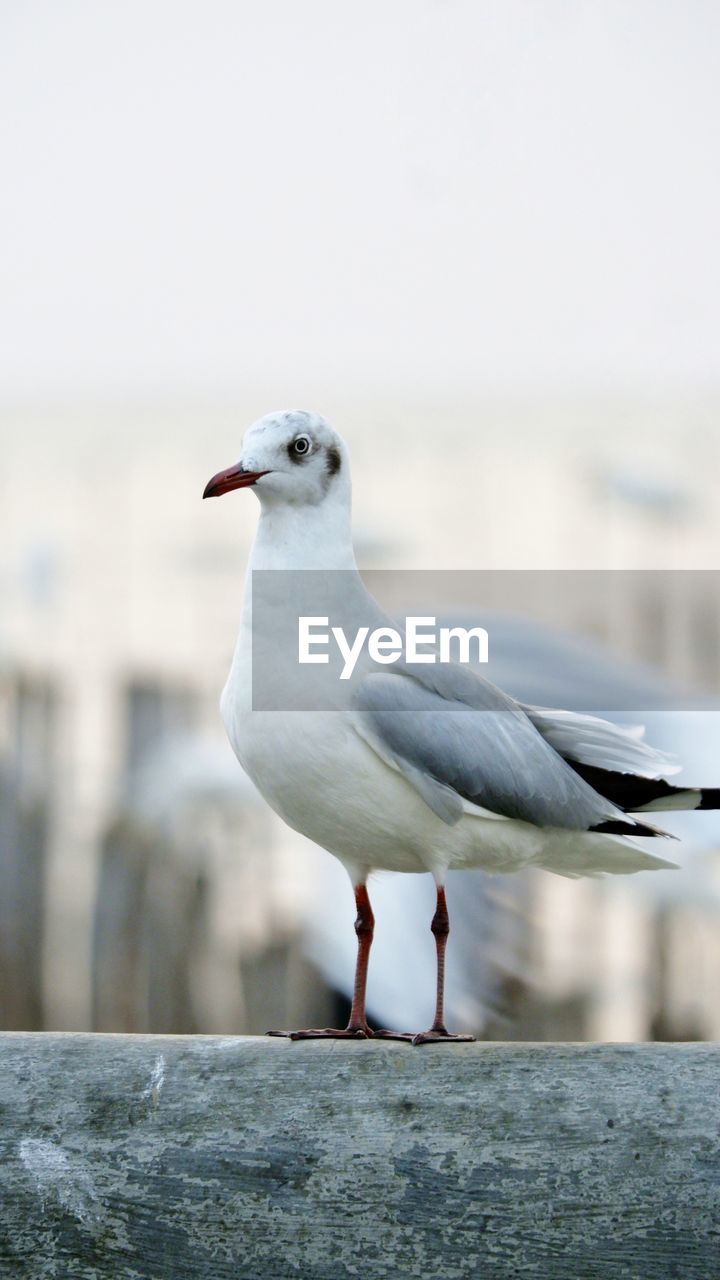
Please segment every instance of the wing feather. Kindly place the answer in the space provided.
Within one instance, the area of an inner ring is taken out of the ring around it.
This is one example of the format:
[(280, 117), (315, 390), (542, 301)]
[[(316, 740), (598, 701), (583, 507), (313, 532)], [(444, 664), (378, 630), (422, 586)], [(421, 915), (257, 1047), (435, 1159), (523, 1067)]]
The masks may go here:
[(369, 673), (359, 684), (354, 697), (355, 727), (368, 744), (388, 763), (405, 775), (433, 811), (451, 826), (462, 816), (464, 799), (496, 814), (545, 827), (585, 830), (613, 818), (621, 821), (630, 832), (633, 822), (581, 778), (537, 729), (520, 705), (471, 669), (454, 664), (421, 668), (397, 664), (392, 671)]
[(682, 767), (673, 757), (643, 742), (644, 729), (640, 726), (620, 726), (599, 717), (557, 709), (553, 709), (522, 704), (523, 709), (534, 726), (547, 742), (565, 759), (597, 768), (653, 779), (678, 773)]

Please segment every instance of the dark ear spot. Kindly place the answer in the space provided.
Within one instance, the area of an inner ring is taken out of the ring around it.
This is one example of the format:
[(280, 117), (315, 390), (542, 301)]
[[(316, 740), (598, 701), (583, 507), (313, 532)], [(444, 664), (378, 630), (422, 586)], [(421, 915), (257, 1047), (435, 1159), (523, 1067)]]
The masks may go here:
[(340, 451), (332, 445), (327, 447), (326, 452), (326, 464), (328, 475), (331, 477), (337, 474), (341, 468), (341, 458)]

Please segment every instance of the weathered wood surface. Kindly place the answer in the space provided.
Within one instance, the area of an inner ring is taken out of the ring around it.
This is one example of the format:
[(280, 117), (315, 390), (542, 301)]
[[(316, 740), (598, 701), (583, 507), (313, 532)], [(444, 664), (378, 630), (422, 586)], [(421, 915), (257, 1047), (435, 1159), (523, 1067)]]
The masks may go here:
[(538, 1277), (544, 1280), (609, 1278), (706, 1280), (720, 1274), (720, 1115), (717, 1048), (705, 1045), (567, 1046), (481, 1044), (416, 1048), (397, 1043), (291, 1042), (243, 1038), (8, 1034), (0, 1036), (0, 1276), (6, 1277), (201, 1280), (345, 1280), (350, 1277)]

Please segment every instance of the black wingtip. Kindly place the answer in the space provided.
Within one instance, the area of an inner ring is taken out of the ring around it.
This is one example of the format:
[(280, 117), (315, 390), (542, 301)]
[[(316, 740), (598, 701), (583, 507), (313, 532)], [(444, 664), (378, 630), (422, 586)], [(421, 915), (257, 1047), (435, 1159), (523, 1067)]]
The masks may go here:
[(639, 837), (648, 837), (655, 838), (660, 837), (673, 839), (677, 838), (672, 834), (646, 824), (629, 819), (625, 821), (621, 819), (610, 819), (594, 825), (588, 830), (600, 833)]

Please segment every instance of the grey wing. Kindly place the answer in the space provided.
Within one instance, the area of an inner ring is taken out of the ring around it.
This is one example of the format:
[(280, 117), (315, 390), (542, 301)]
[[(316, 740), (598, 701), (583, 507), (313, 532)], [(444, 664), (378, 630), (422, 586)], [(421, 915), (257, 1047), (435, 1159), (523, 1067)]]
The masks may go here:
[(651, 746), (643, 741), (644, 728), (618, 725), (598, 717), (568, 711), (521, 704), (523, 709), (537, 730), (564, 759), (606, 770), (632, 774), (639, 777), (653, 779), (678, 773), (681, 767), (672, 756)]
[(519, 704), (469, 668), (453, 664), (424, 669), (397, 665), (392, 672), (370, 673), (359, 683), (354, 698), (356, 728), (363, 738), (388, 763), (403, 774), (437, 815), (450, 824), (460, 820), (467, 800), (498, 815), (546, 827), (586, 830), (606, 821), (619, 819), (629, 832), (633, 824), (626, 815), (586, 784), (537, 730)]

